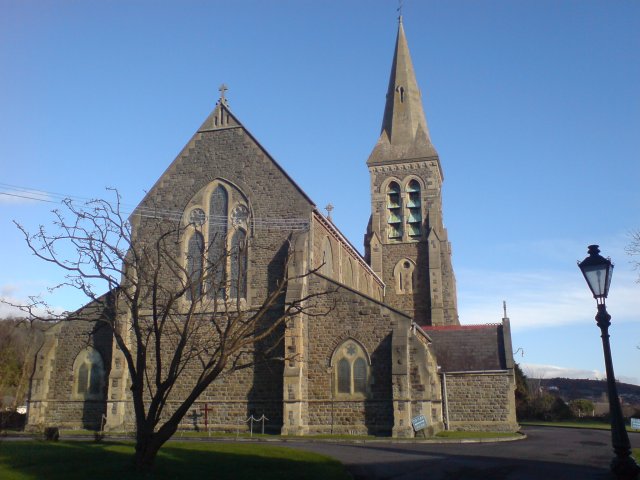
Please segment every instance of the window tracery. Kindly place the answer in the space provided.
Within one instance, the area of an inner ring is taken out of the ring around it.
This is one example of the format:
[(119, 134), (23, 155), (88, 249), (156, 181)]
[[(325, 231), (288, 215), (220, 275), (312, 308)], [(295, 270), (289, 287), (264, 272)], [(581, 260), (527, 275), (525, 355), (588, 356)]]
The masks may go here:
[(188, 290), (187, 297), (190, 301), (205, 296), (216, 301), (230, 299), (246, 299), (247, 294), (248, 234), (250, 223), (250, 210), (243, 194), (232, 186), (217, 180), (199, 192), (191, 203), (187, 219), (186, 271), (188, 278), (194, 282), (194, 287)]
[(361, 398), (365, 396), (369, 393), (370, 376), (370, 360), (368, 354), (360, 343), (350, 337), (342, 343), (334, 350), (331, 363), (333, 367), (334, 383), (334, 395), (338, 397), (350, 397)]
[(79, 353), (74, 362), (73, 368), (74, 376), (74, 384), (73, 393), (75, 398), (92, 398), (97, 399), (103, 397), (105, 373), (102, 357), (98, 351), (91, 347), (87, 347)]

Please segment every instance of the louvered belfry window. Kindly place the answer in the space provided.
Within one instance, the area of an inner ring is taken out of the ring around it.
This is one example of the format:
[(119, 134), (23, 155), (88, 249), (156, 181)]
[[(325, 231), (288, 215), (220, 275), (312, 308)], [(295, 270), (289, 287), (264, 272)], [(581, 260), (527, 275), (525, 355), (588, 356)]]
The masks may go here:
[(387, 199), (387, 213), (388, 235), (388, 239), (402, 239), (402, 233), (403, 217), (401, 191), (400, 186), (395, 182), (390, 182), (387, 188), (386, 201)]

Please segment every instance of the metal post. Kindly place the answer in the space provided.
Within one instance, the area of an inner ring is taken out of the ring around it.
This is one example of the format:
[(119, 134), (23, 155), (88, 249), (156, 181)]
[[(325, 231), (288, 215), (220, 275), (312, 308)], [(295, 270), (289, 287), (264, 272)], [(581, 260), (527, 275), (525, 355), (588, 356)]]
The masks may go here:
[(603, 303), (597, 305), (598, 312), (595, 318), (598, 326), (601, 330), (601, 335), (603, 347), (606, 370), (611, 422), (612, 445), (616, 456), (611, 461), (611, 469), (619, 479), (630, 480), (637, 480), (640, 473), (640, 468), (631, 456), (631, 448), (623, 417), (617, 390), (612, 361), (608, 330), (610, 323), (611, 317), (606, 310), (606, 305)]

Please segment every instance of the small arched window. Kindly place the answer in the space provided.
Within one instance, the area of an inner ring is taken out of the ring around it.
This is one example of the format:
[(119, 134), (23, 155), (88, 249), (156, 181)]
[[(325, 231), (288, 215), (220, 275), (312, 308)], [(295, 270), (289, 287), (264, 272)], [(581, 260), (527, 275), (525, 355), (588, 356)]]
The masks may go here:
[(247, 257), (246, 234), (243, 229), (239, 229), (234, 232), (232, 240), (231, 253), (231, 275), (230, 294), (231, 298), (246, 298), (247, 264)]
[(95, 399), (103, 397), (105, 373), (103, 360), (99, 352), (91, 347), (87, 347), (79, 353), (74, 362), (73, 370), (74, 372), (74, 386), (73, 393), (76, 398), (93, 398)]
[(416, 180), (411, 180), (407, 187), (407, 195), (408, 199), (407, 204), (407, 229), (409, 237), (413, 238), (420, 237), (422, 233), (421, 224), (422, 226), (421, 190), (419, 182)]
[(351, 338), (345, 341), (336, 348), (332, 356), (331, 364), (334, 369), (334, 376), (335, 380), (334, 395), (341, 397), (352, 397), (361, 398), (368, 394), (370, 381), (370, 361), (368, 355), (360, 343)]
[(387, 212), (388, 234), (388, 239), (402, 239), (402, 230), (403, 220), (402, 205), (401, 190), (399, 184), (395, 182), (390, 182), (387, 188), (386, 198), (387, 202)]
[(405, 258), (400, 260), (396, 265), (393, 272), (395, 283), (395, 289), (397, 294), (412, 294), (415, 288), (416, 279), (415, 278), (416, 273), (415, 268), (415, 262)]
[(204, 241), (202, 234), (198, 231), (194, 231), (188, 242), (187, 261), (187, 280), (186, 284), (187, 290), (187, 298), (190, 300), (195, 300), (200, 298), (202, 294), (202, 288)]
[(322, 247), (322, 263), (319, 272), (329, 277), (333, 277), (333, 259), (331, 243), (329, 237), (325, 236), (323, 240)]

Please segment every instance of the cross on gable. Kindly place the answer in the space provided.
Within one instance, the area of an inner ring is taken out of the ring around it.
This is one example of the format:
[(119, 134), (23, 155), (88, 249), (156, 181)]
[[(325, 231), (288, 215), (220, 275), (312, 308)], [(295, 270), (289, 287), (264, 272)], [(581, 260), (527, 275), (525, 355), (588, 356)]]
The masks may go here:
[(334, 209), (334, 207), (330, 202), (325, 208), (325, 209), (327, 212), (327, 218), (328, 220), (332, 220), (331, 213)]
[(222, 105), (227, 105), (226, 90), (227, 92), (228, 88), (227, 85), (223, 83), (219, 88), (220, 96), (219, 103), (224, 104)]

